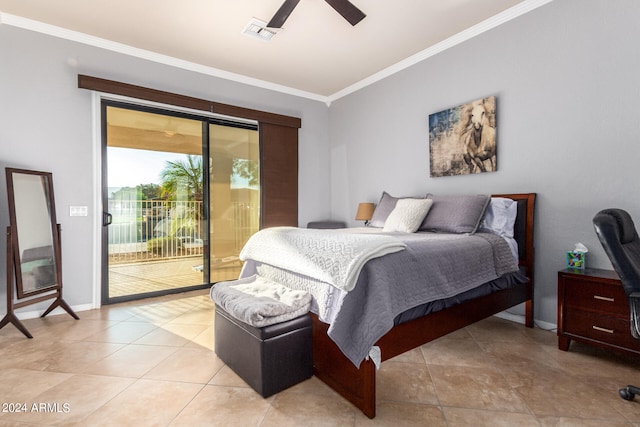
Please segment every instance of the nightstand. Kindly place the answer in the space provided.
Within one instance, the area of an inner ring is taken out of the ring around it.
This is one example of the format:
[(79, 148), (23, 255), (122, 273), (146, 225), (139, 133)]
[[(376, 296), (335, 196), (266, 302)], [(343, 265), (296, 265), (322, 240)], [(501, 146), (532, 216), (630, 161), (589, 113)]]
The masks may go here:
[(321, 221), (312, 221), (307, 224), (307, 228), (314, 229), (333, 229), (346, 228), (346, 223), (342, 221), (328, 220)]
[(567, 352), (572, 339), (599, 347), (640, 355), (640, 341), (634, 340), (630, 334), (629, 310), (628, 301), (616, 272), (610, 270), (594, 269), (566, 269), (558, 272), (558, 296), (557, 300), (558, 308), (558, 348)]

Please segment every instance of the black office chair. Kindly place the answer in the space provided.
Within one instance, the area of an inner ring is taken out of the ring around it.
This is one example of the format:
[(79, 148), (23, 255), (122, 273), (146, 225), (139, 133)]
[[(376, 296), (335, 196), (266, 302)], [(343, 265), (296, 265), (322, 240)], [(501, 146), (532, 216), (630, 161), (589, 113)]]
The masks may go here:
[[(639, 317), (640, 311), (640, 239), (630, 215), (622, 209), (606, 209), (597, 213), (593, 219), (595, 231), (602, 245), (621, 281), (629, 302), (631, 333), (635, 339), (640, 339), (640, 321)], [(626, 400), (632, 400), (636, 394), (640, 394), (640, 388), (630, 385), (619, 390), (620, 396)]]

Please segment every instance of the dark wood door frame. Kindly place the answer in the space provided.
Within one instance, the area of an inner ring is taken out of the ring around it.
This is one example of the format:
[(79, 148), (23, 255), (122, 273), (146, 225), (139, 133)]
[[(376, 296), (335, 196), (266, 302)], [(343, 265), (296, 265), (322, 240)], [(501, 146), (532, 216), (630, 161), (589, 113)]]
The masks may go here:
[(260, 136), (260, 168), (262, 193), (261, 198), (261, 228), (286, 225), (298, 226), (298, 130), (301, 126), (301, 118), (245, 108), (158, 90), (126, 83), (84, 75), (78, 75), (78, 87), (83, 89), (200, 111), (258, 121)]

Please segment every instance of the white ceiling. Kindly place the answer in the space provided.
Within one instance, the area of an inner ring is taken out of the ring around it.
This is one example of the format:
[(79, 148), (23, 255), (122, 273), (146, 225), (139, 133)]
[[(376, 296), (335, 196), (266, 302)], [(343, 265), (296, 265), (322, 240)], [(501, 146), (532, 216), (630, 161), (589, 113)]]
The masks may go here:
[(241, 33), (252, 18), (269, 21), (284, 0), (185, 0), (181, 1), (153, 0), (0, 0), (0, 22), (123, 52), (174, 65), (255, 85), (329, 102), (394, 72), (551, 1), (539, 0), (351, 0), (368, 16), (354, 28), (323, 0), (302, 0), (278, 33), (268, 43)]

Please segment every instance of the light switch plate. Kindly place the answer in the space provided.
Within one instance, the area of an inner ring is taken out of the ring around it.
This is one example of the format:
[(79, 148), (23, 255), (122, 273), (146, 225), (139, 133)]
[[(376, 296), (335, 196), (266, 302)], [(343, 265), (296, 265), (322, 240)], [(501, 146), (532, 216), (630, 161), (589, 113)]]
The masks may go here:
[(88, 206), (70, 206), (69, 209), (69, 215), (73, 217), (74, 216), (84, 216), (84, 217), (88, 216)]

